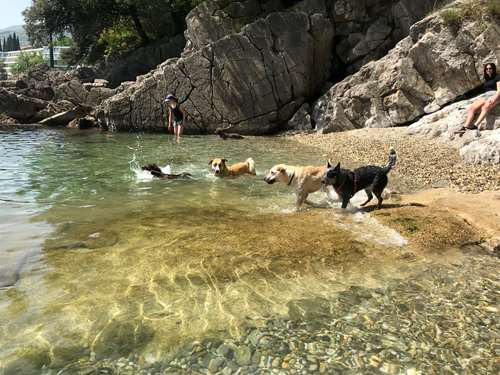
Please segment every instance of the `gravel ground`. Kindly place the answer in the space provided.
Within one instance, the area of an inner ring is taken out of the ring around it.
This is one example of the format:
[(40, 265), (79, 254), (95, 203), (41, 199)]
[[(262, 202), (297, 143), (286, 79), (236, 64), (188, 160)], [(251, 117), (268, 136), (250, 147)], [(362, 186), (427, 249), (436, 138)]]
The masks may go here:
[(411, 192), (425, 188), (442, 187), (449, 187), (462, 192), (471, 192), (475, 193), (487, 190), (500, 190), (500, 166), (486, 165), (471, 165), (463, 162), (457, 150), (447, 146), (438, 141), (407, 134), (407, 128), (387, 128), (381, 129), (375, 128), (365, 129), (326, 134), (295, 135), (293, 139), (307, 145), (319, 148), (325, 156), (331, 159), (332, 163), (341, 162), (345, 167), (352, 168), (368, 164), (382, 165), (387, 162), (388, 150), (390, 146), (394, 147), (398, 155), (397, 167), (391, 172), (389, 187), (393, 190), (403, 193)]

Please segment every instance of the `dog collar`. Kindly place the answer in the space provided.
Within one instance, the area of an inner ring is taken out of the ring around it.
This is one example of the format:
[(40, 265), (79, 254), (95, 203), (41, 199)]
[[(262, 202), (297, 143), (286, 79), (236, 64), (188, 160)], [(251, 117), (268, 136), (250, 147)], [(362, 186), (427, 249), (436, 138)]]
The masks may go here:
[(292, 175), (292, 176), (289, 181), (287, 185), (288, 186), (291, 184), (295, 175), (295, 170), (293, 174)]

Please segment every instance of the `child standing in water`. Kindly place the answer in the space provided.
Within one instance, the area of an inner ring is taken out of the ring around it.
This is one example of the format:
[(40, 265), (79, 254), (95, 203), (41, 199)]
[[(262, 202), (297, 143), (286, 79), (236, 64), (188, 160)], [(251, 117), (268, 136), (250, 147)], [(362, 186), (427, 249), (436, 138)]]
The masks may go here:
[(166, 96), (165, 102), (167, 103), (169, 111), (168, 124), (168, 131), (170, 131), (173, 127), (175, 136), (177, 141), (179, 142), (185, 125), (186, 115), (185, 111), (179, 107), (178, 99), (174, 95), (170, 94)]

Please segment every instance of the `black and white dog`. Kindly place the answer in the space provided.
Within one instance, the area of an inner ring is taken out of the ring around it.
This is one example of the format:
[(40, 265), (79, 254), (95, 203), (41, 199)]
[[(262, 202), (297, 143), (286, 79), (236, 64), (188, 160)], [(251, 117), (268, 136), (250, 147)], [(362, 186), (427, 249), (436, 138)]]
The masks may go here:
[(156, 164), (149, 164), (142, 167), (140, 168), (143, 170), (149, 171), (153, 176), (160, 178), (167, 179), (186, 178), (190, 178), (191, 174), (186, 172), (182, 172), (178, 174), (167, 174), (162, 171), (160, 167)]
[(359, 191), (364, 189), (369, 198), (360, 206), (365, 206), (373, 197), (374, 193), (378, 200), (378, 210), (383, 202), (382, 193), (388, 182), (387, 174), (396, 164), (396, 151), (391, 146), (389, 154), (389, 159), (387, 165), (383, 167), (371, 165), (358, 168), (353, 171), (340, 168), (340, 162), (333, 168), (328, 161), (327, 169), (322, 179), (322, 183), (326, 185), (332, 185), (342, 202), (342, 208), (346, 208), (351, 198)]

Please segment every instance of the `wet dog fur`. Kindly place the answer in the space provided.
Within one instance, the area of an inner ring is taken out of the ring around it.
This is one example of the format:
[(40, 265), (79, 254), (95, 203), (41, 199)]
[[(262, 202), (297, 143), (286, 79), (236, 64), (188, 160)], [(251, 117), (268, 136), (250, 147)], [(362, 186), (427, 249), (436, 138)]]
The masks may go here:
[(229, 133), (226, 131), (232, 128), (232, 126), (227, 126), (229, 127), (221, 128), (216, 128), (214, 132), (214, 134), (218, 135), (220, 137), (225, 140), (226, 139), (241, 139), (245, 138), (241, 135), (237, 133)]
[[(264, 179), (268, 184), (273, 184), (277, 182), (283, 183), (294, 188), (296, 192), (296, 199), (295, 206), (298, 211), (303, 204), (304, 203), (308, 203), (307, 198), (309, 194), (317, 191), (322, 188), (322, 178), (328, 168), (324, 166), (319, 167), (315, 166), (292, 166), (284, 164), (279, 164), (272, 167)], [(328, 196), (329, 192), (325, 191)]]
[(346, 208), (351, 198), (359, 191), (364, 189), (368, 198), (361, 206), (364, 206), (372, 200), (374, 194), (378, 200), (378, 209), (380, 209), (383, 201), (382, 193), (388, 182), (387, 174), (396, 164), (396, 151), (391, 147), (389, 154), (389, 159), (387, 165), (383, 167), (371, 165), (358, 168), (353, 171), (341, 168), (339, 163), (334, 167), (328, 162), (326, 171), (322, 179), (323, 184), (332, 186), (342, 201), (342, 208)]
[(148, 171), (154, 176), (159, 178), (168, 179), (183, 178), (187, 178), (191, 177), (191, 173), (184, 172), (177, 174), (167, 174), (163, 173), (158, 165), (154, 164), (149, 164), (144, 166), (140, 169)]
[(227, 159), (215, 158), (208, 163), (211, 167), (212, 171), (216, 177), (237, 177), (245, 174), (256, 175), (255, 168), (255, 164), (253, 158), (248, 158), (246, 161), (237, 163), (227, 167)]

